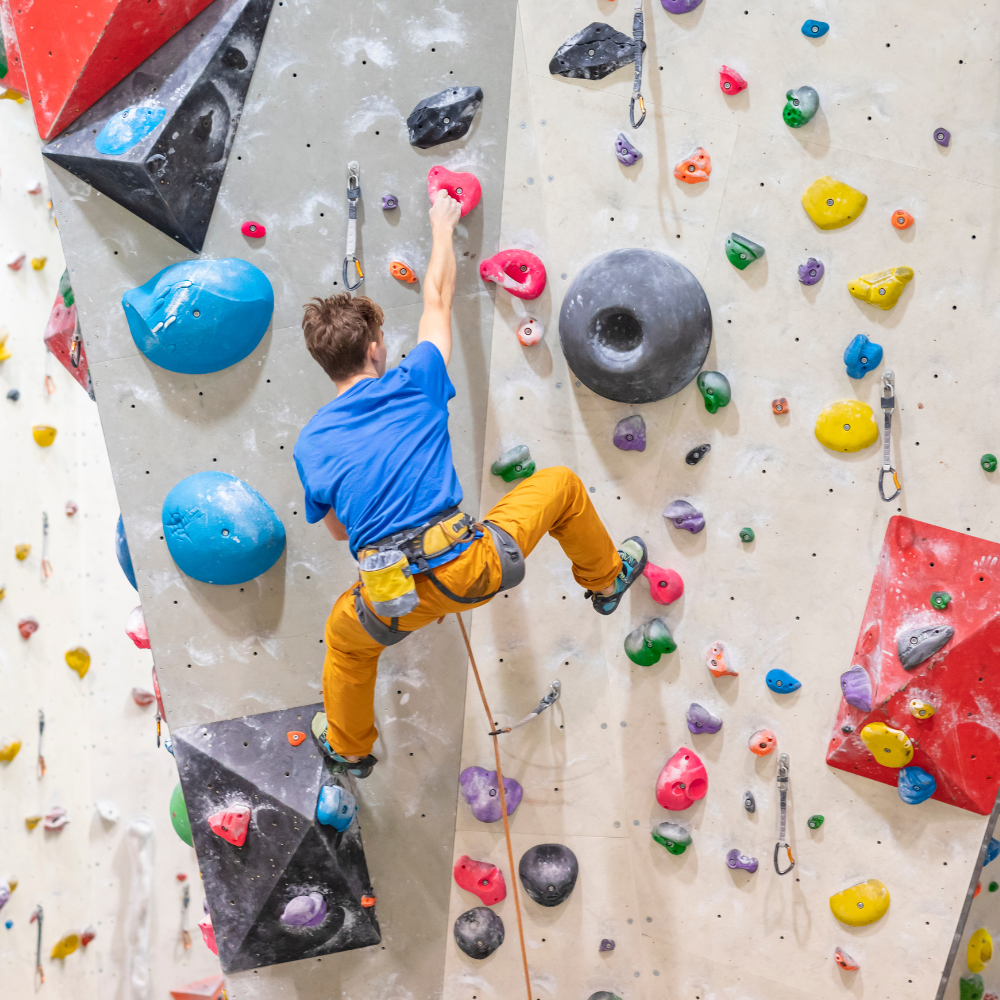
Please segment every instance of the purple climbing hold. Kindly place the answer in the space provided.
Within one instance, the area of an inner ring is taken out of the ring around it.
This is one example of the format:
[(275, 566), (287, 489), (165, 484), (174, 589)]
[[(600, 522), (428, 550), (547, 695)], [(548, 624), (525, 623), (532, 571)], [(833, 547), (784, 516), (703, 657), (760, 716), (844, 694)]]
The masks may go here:
[(696, 534), (705, 528), (705, 517), (700, 511), (687, 501), (683, 500), (675, 500), (666, 507), (662, 515), (669, 520), (677, 527)]
[(316, 891), (308, 894), (295, 897), (287, 904), (280, 918), (281, 922), (287, 926), (294, 927), (315, 927), (322, 923), (327, 913), (327, 905), (322, 895)]
[(702, 733), (715, 734), (721, 729), (723, 721), (712, 714), (700, 704), (692, 703), (687, 711), (687, 724), (690, 732), (695, 734)]
[(951, 135), (948, 130), (941, 127), (937, 127), (934, 132), (934, 139), (937, 144), (943, 147), (949, 147)]
[(602, 939), (600, 944), (599, 951), (602, 952), (613, 951), (615, 948), (615, 942), (610, 939)]
[(661, 0), (662, 6), (668, 13), (677, 14), (682, 14), (687, 13), (695, 9), (701, 4), (702, 0)]
[(825, 268), (822, 262), (814, 258), (810, 257), (805, 264), (798, 266), (798, 276), (801, 283), (805, 285), (813, 285), (819, 282), (823, 277)]
[[(502, 817), (496, 771), (488, 771), (476, 765), (464, 770), (460, 775), (460, 791), (471, 808), (474, 816), (482, 822), (498, 822)], [(504, 778), (504, 787), (508, 817), (515, 811), (523, 796), (522, 786), (514, 779)]]
[(848, 704), (864, 712), (870, 712), (872, 708), (872, 698), (873, 692), (871, 680), (866, 670), (861, 665), (854, 665), (846, 672), (841, 675), (840, 681), (844, 697)]
[(646, 430), (644, 421), (641, 415), (634, 415), (622, 419), (616, 425), (613, 436), (613, 444), (621, 450), (627, 450), (644, 451), (646, 444)]
[(629, 166), (635, 164), (642, 156), (641, 152), (630, 143), (623, 133), (619, 133), (615, 146), (616, 155), (619, 161), (624, 165)]
[(386, 194), (382, 196), (382, 204), (381, 206), (383, 211), (389, 211), (398, 208), (398, 197), (392, 194)]
[(730, 869), (741, 869), (751, 873), (756, 872), (758, 865), (758, 859), (744, 855), (734, 848), (728, 852), (726, 860), (727, 864)]

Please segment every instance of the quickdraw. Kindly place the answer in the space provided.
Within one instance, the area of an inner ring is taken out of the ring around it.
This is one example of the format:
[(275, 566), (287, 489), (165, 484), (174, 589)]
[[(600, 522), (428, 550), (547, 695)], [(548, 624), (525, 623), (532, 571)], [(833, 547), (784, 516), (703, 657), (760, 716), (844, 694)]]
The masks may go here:
[(541, 700), (538, 706), (531, 712), (519, 721), (508, 727), (498, 729), (493, 732), (488, 733), (489, 737), (508, 733), (532, 720), (559, 699), (561, 692), (561, 682), (556, 678), (550, 685), (550, 690)]
[(41, 958), (42, 950), (42, 928), (44, 915), (42, 905), (38, 904), (30, 916), (29, 923), (33, 923), (37, 922), (38, 926), (36, 953), (35, 989), (36, 993), (44, 983), (45, 979), (44, 971)]
[[(879, 491), (882, 501), (889, 502), (894, 500), (902, 490), (896, 472), (890, 463), (891, 416), (895, 405), (894, 386), (894, 373), (890, 371), (884, 371), (882, 379), (883, 383), (881, 405), (884, 415), (884, 444), (883, 463), (879, 477)], [(887, 473), (891, 473), (896, 490), (891, 496), (886, 496), (884, 490), (884, 478)]]
[[(773, 858), (775, 871), (779, 876), (787, 874), (794, 868), (795, 862), (789, 845), (785, 839), (786, 835), (786, 822), (787, 796), (789, 785), (789, 755), (784, 753), (779, 755), (778, 761), (777, 780), (780, 802), (780, 825), (779, 838), (775, 845)], [(779, 851), (782, 847), (786, 850), (790, 866), (783, 871), (779, 867), (778, 857)]]
[[(361, 192), (359, 175), (360, 171), (359, 162), (351, 161), (348, 165), (348, 183), (347, 194), (349, 205), (347, 242), (342, 275), (345, 288), (349, 291), (354, 291), (364, 283), (364, 275), (356, 255), (357, 237), (357, 207)], [(355, 284), (351, 284), (348, 275), (348, 269), (352, 263), (357, 271), (358, 280)]]
[(38, 742), (38, 757), (37, 761), (38, 777), (44, 777), (46, 773), (46, 765), (43, 753), (43, 738), (45, 723), (45, 719), (43, 710), (39, 708), (38, 715), (38, 729), (39, 733)]
[(52, 574), (52, 568), (51, 563), (48, 558), (49, 536), (49, 520), (46, 512), (42, 511), (42, 547), (41, 570), (41, 578), (43, 581), (49, 578)]
[[(646, 115), (644, 100), (641, 94), (642, 62), (642, 54), (644, 27), (642, 7), (642, 0), (635, 0), (635, 11), (633, 21), (633, 37), (635, 44), (635, 76), (629, 112), (631, 125), (635, 130), (642, 125)], [(634, 113), (636, 101), (638, 101), (641, 115), (638, 121), (635, 120)]]

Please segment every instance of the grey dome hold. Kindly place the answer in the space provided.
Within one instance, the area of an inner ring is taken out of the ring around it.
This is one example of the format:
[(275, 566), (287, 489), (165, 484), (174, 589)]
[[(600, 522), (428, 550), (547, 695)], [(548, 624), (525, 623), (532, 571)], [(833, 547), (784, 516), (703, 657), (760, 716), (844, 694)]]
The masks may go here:
[(425, 149), (461, 138), (468, 133), (475, 115), (481, 106), (484, 96), (480, 87), (451, 87), (419, 102), (407, 118), (410, 145)]
[(526, 892), (535, 902), (548, 907), (559, 905), (567, 899), (575, 886), (579, 871), (578, 861), (572, 850), (562, 844), (541, 844), (531, 848), (522, 856), (518, 868), (519, 876)]
[(622, 1000), (617, 995), (609, 991), (599, 991), (590, 996), (589, 1000)]
[(504, 926), (500, 917), (488, 907), (478, 906), (463, 913), (456, 919), (453, 932), (457, 945), (466, 955), (478, 960), (487, 958), (499, 948), (504, 939)]
[(577, 274), (562, 304), (559, 323), (562, 350), (571, 369), (588, 388), (607, 399), (634, 404), (652, 402), (677, 393), (697, 376), (708, 354), (712, 333), (712, 319), (709, 303), (700, 282), (686, 267), (664, 254), (651, 250), (631, 248), (613, 251), (596, 258)]

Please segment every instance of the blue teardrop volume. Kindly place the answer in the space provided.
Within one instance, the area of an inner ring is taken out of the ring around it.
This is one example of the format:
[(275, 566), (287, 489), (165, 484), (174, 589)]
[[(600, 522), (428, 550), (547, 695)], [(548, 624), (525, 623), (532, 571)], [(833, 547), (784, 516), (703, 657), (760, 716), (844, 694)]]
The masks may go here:
[(274, 305), (274, 294), (270, 281), (262, 271), (246, 261), (232, 258), (219, 260), (195, 260), (178, 263), (163, 269), (144, 284), (125, 293), (122, 303), (133, 339), (141, 352), (153, 363), (169, 371), (187, 374), (202, 374), (220, 371), (244, 359), (257, 347), (269, 325)]
[(120, 515), (117, 523), (115, 543), (116, 555), (121, 568), (131, 585), (137, 590), (137, 585), (133, 566), (127, 541), (125, 534), (122, 516)]
[(242, 584), (267, 571), (280, 557), (285, 547), (285, 528), (272, 507), (249, 485), (235, 476), (223, 472), (205, 471), (186, 477), (169, 492), (163, 503), (162, 522), (169, 551), (178, 567), (188, 576), (199, 581), (219, 585)]

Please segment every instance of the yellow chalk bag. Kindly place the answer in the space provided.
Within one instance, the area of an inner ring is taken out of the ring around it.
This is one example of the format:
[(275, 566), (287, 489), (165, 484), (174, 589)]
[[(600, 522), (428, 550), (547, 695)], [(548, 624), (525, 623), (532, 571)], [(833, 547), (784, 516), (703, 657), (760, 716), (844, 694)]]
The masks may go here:
[(412, 611), (420, 604), (407, 556), (398, 549), (387, 549), (369, 554), (359, 564), (360, 576), (376, 614), (390, 618), (400, 618)]

